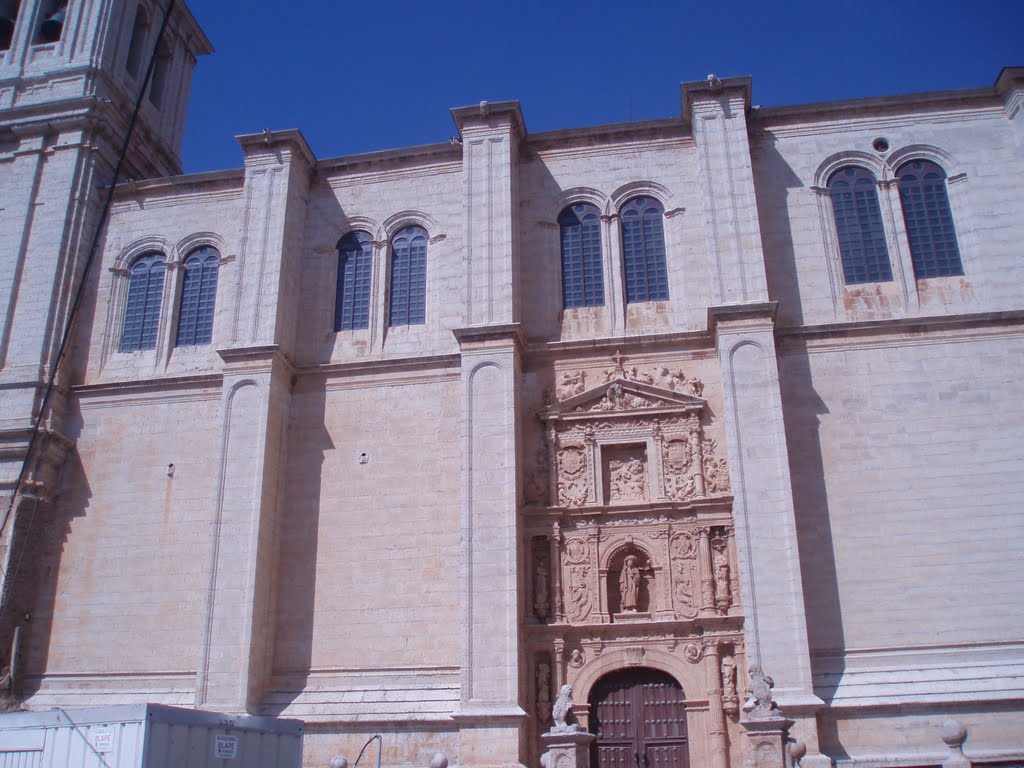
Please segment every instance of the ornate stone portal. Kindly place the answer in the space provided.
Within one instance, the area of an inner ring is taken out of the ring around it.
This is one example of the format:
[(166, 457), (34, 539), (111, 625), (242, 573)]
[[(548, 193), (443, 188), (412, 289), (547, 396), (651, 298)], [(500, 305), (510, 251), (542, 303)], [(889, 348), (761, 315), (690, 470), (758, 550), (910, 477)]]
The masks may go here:
[[(619, 667), (651, 666), (673, 674), (695, 706), (687, 718), (695, 756), (703, 752), (712, 768), (724, 768), (729, 762), (728, 746), (740, 706), (736, 671), (743, 666), (742, 620), (727, 468), (700, 380), (663, 366), (647, 372), (624, 365), (625, 358), (617, 354), (614, 367), (598, 374), (581, 371), (560, 374), (557, 400), (538, 413), (544, 425), (544, 451), (527, 475), (524, 550), (529, 558), (526, 644), (534, 660), (534, 678), (551, 689), (532, 691), (537, 707), (549, 702), (550, 691), (572, 683), (582, 701), (576, 708), (582, 727), (588, 727), (590, 689), (601, 676)], [(586, 390), (588, 381), (602, 382)]]

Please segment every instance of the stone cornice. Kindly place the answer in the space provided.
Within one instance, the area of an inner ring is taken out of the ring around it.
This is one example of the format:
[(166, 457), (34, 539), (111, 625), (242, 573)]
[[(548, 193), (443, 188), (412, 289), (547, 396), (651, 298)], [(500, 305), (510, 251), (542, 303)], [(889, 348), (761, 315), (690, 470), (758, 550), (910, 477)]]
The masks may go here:
[(526, 349), (530, 356), (552, 356), (559, 357), (575, 353), (587, 355), (605, 352), (614, 352), (619, 349), (632, 350), (641, 348), (662, 347), (677, 349), (681, 347), (706, 348), (712, 346), (712, 337), (707, 330), (653, 334), (646, 334), (642, 336), (626, 335), (563, 341), (546, 341), (528, 338)]
[(381, 169), (373, 167), (387, 162), (395, 166), (404, 164), (409, 165), (426, 165), (442, 162), (461, 161), (462, 147), (457, 143), (444, 142), (347, 156), (343, 156), (321, 160), (315, 165), (319, 175), (328, 175), (334, 172), (358, 172), (365, 168), (372, 168), (375, 172)]
[(524, 343), (520, 323), (508, 323), (480, 326), (472, 326), (453, 329), (453, 333), (462, 351), (476, 347), (492, 346), (496, 343), (510, 342), (519, 350), (524, 349)]
[(1010, 311), (916, 317), (796, 326), (777, 326), (776, 335), (781, 339), (804, 339), (808, 340), (864, 337), (890, 333), (922, 333), (995, 327), (1007, 328), (1024, 326), (1024, 310)]
[(297, 373), (297, 367), (288, 355), (276, 344), (218, 349), (217, 352), (225, 363), (225, 374), (256, 370), (260, 371), (271, 370), (278, 366), (283, 366), (286, 371), (293, 375)]
[(193, 389), (207, 387), (220, 386), (223, 378), (221, 374), (210, 374), (139, 379), (127, 381), (110, 381), (75, 385), (71, 387), (71, 391), (77, 396), (85, 398), (110, 395), (136, 393), (158, 389), (162, 390), (171, 389)]
[(296, 372), (302, 376), (344, 376), (371, 375), (392, 372), (408, 372), (449, 368), (458, 369), (461, 355), (455, 354), (376, 359), (301, 366)]
[(861, 115), (874, 118), (898, 114), (946, 109), (967, 110), (997, 107), (1002, 104), (994, 88), (933, 92), (882, 97), (877, 97), (762, 108), (753, 111), (751, 117), (761, 126), (767, 127), (790, 122), (822, 122)]
[(746, 326), (754, 325), (761, 326), (770, 326), (774, 324), (779, 302), (769, 301), (740, 304), (719, 305), (708, 307), (708, 327), (712, 333), (717, 332), (722, 324)]

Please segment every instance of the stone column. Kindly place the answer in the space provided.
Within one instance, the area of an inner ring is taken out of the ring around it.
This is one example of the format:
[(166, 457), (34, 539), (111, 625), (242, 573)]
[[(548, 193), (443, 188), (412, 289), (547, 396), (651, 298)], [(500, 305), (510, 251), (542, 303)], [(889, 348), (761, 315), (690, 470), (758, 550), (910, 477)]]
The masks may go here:
[(716, 615), (713, 572), (710, 543), (710, 530), (706, 527), (700, 527), (696, 529), (698, 536), (698, 552), (700, 576), (700, 588), (701, 598), (700, 607), (701, 615)]
[(705, 641), (704, 646), (704, 662), (707, 676), (708, 714), (708, 738), (711, 756), (710, 768), (728, 768), (728, 755), (726, 722), (723, 709), (723, 693), (721, 685), (720, 657), (718, 643), (714, 641)]
[(520, 341), (516, 325), (456, 329), (455, 333), (462, 352), (462, 547), (460, 587), (463, 618), (463, 645), (460, 704), (455, 719), (460, 731), (460, 764), (474, 766), (510, 766), (520, 763), (525, 735), (526, 718), (520, 692), (520, 575), (523, 571), (518, 553), (518, 489)]

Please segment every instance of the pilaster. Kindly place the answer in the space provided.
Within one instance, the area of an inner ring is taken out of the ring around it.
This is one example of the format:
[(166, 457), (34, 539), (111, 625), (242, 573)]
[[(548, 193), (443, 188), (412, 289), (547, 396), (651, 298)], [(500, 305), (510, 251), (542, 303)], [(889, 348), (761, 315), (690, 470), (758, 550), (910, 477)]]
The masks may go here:
[(315, 159), (304, 138), (297, 129), (236, 137), (245, 152), (245, 183), (241, 246), (238, 261), (238, 280), (231, 335), (232, 345), (242, 347), (278, 344), (286, 353), (292, 351), (298, 306), (299, 274), (302, 246), (302, 236), (312, 171)]
[(751, 79), (746, 77), (721, 79), (709, 74), (707, 80), (682, 84), (683, 116), (690, 121), (699, 161), (701, 191), (704, 199), (705, 231), (711, 281), (711, 301), (713, 305), (762, 301), (767, 300), (767, 288), (746, 118), (750, 103)]
[(520, 701), (520, 626), (519, 575), (522, 571), (518, 549), (518, 517), (519, 425), (518, 410), (521, 345), (519, 326), (512, 324), (458, 329), (454, 331), (462, 352), (462, 491), (460, 588), (464, 627), (460, 705), (456, 720), (460, 729), (460, 764), (470, 766), (515, 765), (523, 753), (526, 716)]
[(1002, 69), (994, 87), (996, 91), (1003, 100), (1007, 116), (1013, 129), (1018, 155), (1024, 155), (1024, 67), (1007, 67)]
[(776, 682), (775, 695), (780, 707), (798, 722), (797, 737), (808, 743), (808, 766), (818, 758), (815, 712), (824, 705), (813, 690), (793, 500), (782, 411), (774, 333), (775, 303), (765, 303), (710, 308), (709, 323), (714, 331), (723, 380), (724, 412), (734, 500), (735, 540), (746, 619), (744, 629), (748, 666), (758, 665), (770, 671)]
[(225, 364), (222, 389), (220, 449), (217, 458), (208, 565), (208, 581), (195, 705), (199, 707), (228, 712), (252, 711), (267, 683), (272, 655), (273, 580), (276, 558), (277, 500), (293, 368), (287, 357), (275, 346), (220, 350)]
[(465, 209), (464, 269), (466, 292), (466, 320), (469, 325), (516, 322), (519, 318), (517, 287), (519, 285), (517, 163), (520, 141), (526, 131), (518, 102), (481, 103), (477, 106), (452, 109), (452, 114), (463, 141), (463, 178)]

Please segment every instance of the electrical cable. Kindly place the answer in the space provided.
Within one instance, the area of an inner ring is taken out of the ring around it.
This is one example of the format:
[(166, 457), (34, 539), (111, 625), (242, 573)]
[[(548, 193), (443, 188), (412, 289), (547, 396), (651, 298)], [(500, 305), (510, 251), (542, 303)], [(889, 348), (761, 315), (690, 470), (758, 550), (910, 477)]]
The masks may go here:
[[(43, 395), (32, 428), (24, 459), (10, 496), (9, 504), (0, 525), (1, 538), (10, 520), (18, 494), (28, 469), (60, 367), (67, 352), (73, 329), (85, 292), (85, 288), (108, 218), (117, 183), (123, 169), (145, 94), (152, 79), (159, 52), (176, 0), (168, 0), (143, 81), (139, 90), (114, 170), (93, 236), (80, 280), (63, 331), (56, 355), (48, 373)], [(3, 593), (0, 597), (0, 619), (6, 613), (13, 583), (17, 578), (22, 558), (19, 557), (12, 572), (5, 575)], [(26, 537), (35, 518), (33, 514), (26, 532)], [(15, 539), (12, 531), (10, 546), (15, 546)], [(8, 564), (14, 559), (9, 557)]]

